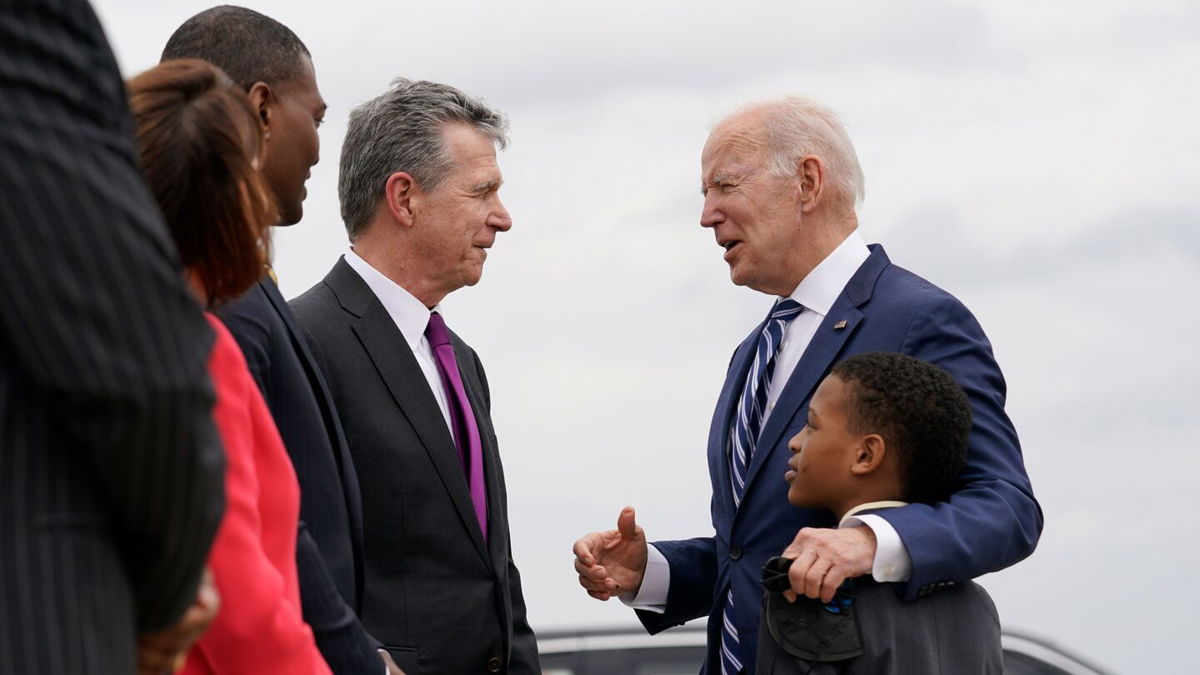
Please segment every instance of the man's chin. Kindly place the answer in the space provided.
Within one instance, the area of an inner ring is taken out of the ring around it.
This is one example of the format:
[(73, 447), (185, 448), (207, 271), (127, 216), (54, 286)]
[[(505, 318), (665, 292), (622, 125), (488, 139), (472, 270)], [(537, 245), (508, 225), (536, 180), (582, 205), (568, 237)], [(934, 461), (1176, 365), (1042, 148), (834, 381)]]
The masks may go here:
[(295, 209), (297, 210), (282, 213), (276, 226), (283, 227), (288, 227), (299, 223), (303, 216), (303, 209), (301, 208)]

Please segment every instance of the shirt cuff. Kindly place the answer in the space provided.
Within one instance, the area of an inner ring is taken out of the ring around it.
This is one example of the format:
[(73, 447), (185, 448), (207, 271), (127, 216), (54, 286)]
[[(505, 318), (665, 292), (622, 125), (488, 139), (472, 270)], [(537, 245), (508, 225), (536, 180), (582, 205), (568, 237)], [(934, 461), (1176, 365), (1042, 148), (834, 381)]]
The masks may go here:
[(900, 537), (892, 525), (885, 519), (875, 514), (863, 514), (849, 517), (841, 527), (865, 525), (873, 531), (877, 544), (871, 575), (879, 582), (905, 582), (911, 578), (911, 559)]
[(636, 595), (624, 594), (619, 596), (623, 603), (633, 608), (660, 614), (664, 613), (667, 602), (670, 580), (670, 570), (669, 563), (660, 551), (654, 545), (648, 545), (646, 567), (640, 589)]

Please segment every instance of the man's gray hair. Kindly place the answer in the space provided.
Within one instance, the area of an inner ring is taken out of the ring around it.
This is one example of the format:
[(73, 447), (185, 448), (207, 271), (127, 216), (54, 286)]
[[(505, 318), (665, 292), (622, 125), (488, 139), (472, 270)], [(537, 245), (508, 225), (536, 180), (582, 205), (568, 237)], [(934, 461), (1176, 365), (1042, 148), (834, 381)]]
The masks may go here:
[(423, 191), (435, 190), (452, 168), (452, 159), (441, 135), (446, 124), (462, 123), (470, 125), (503, 149), (507, 144), (508, 121), (503, 114), (489, 107), (481, 100), (446, 84), (397, 78), (386, 93), (357, 107), (351, 112), (340, 160), (339, 193), (342, 217), (351, 242), (369, 224), (383, 196), (388, 177), (397, 172), (408, 172)]
[(776, 176), (795, 177), (799, 160), (809, 154), (821, 157), (829, 183), (833, 185), (841, 198), (849, 201), (852, 208), (860, 205), (865, 196), (865, 183), (863, 173), (852, 142), (838, 115), (834, 110), (807, 98), (793, 96), (754, 104), (743, 108), (741, 112), (760, 112), (766, 115), (765, 126), (769, 151), (768, 170)]

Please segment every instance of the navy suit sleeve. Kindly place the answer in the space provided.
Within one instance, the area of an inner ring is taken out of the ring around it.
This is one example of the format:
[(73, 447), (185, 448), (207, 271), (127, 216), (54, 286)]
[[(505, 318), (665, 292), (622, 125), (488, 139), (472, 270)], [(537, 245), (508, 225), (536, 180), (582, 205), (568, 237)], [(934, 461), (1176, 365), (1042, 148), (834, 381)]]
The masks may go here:
[(234, 337), (242, 351), (248, 368), (269, 407), (271, 402), (267, 384), (271, 362), (270, 358), (271, 328), (270, 322), (265, 319), (273, 310), (261, 287), (256, 285), (236, 301), (222, 307), (216, 312)]
[(709, 615), (713, 601), (713, 591), (717, 583), (716, 542), (711, 536), (684, 540), (652, 542), (654, 546), (664, 555), (670, 567), (670, 584), (665, 612), (659, 613), (637, 610), (638, 618), (651, 635), (694, 619)]
[(947, 295), (928, 311), (920, 313), (909, 328), (902, 351), (940, 366), (952, 374), (967, 394), (973, 418), (967, 460), (951, 500), (933, 505), (915, 504), (879, 513), (896, 529), (912, 559), (912, 575), (902, 594), (910, 599), (942, 582), (965, 580), (1009, 566), (1031, 554), (1041, 533), (1043, 518), (1026, 473), (1016, 432), (1004, 410), (1006, 386), (987, 339), (977, 321), (961, 303)]

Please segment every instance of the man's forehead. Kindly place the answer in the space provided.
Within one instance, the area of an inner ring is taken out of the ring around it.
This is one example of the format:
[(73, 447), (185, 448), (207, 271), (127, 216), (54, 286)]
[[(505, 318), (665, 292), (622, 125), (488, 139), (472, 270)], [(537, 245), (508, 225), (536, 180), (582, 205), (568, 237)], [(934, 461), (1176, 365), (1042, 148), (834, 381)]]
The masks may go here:
[(706, 167), (721, 159), (730, 159), (735, 161), (739, 158), (748, 158), (757, 156), (766, 146), (762, 126), (742, 116), (730, 119), (718, 125), (710, 134), (702, 153), (702, 164)]

